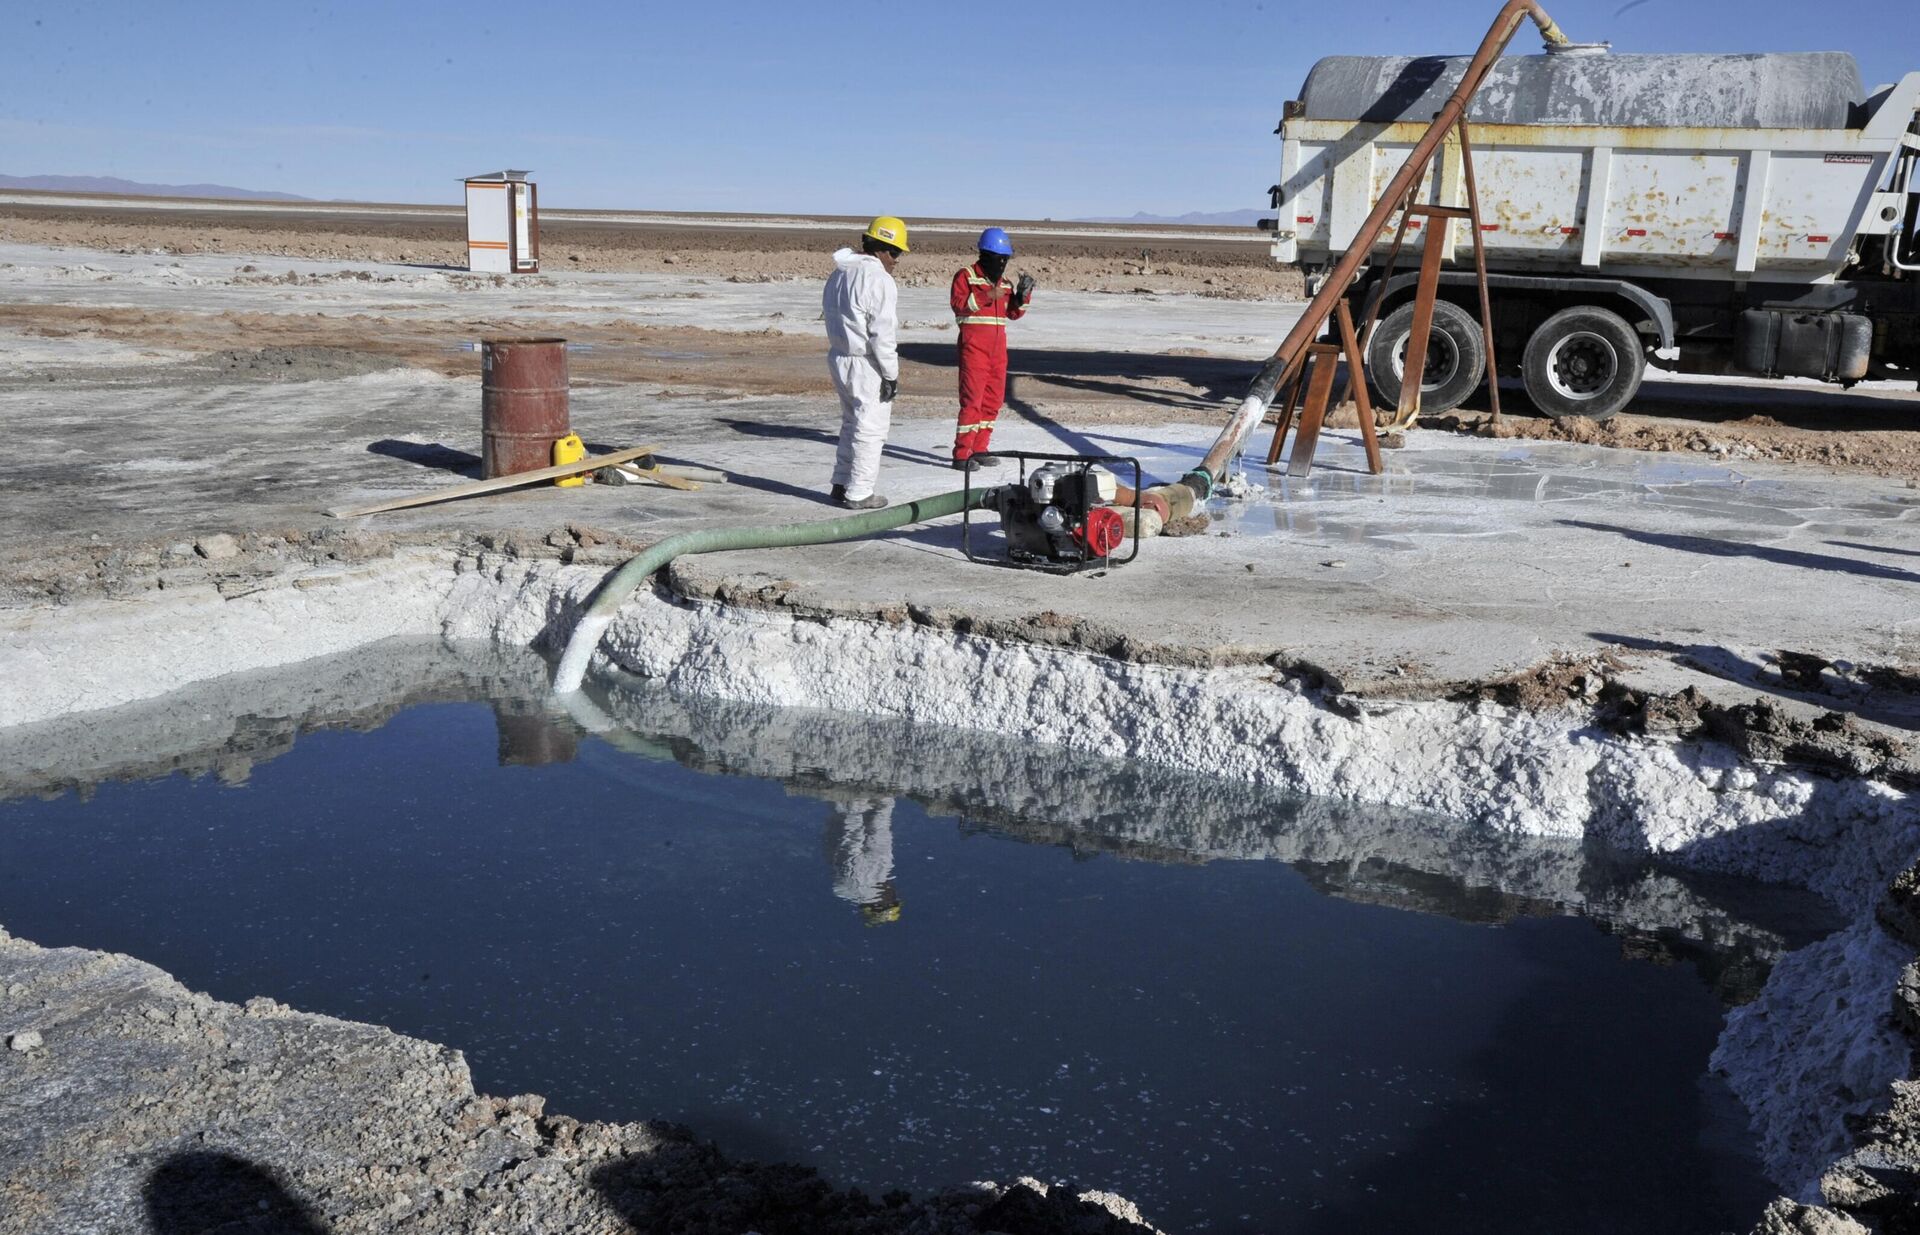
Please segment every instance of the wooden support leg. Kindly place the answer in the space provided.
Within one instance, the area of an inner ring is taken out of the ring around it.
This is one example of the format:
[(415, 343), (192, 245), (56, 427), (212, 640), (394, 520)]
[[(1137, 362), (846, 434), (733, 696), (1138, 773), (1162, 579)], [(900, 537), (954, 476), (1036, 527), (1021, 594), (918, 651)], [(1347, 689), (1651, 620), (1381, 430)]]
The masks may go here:
[(1282, 411), (1275, 428), (1266, 459), (1267, 466), (1272, 467), (1276, 462), (1282, 449), (1284, 439), (1291, 425), (1298, 399), (1304, 384), (1302, 375), (1296, 372), (1292, 375), (1291, 380), (1283, 380)]
[(1336, 310), (1336, 321), (1341, 348), (1346, 360), (1350, 388), (1371, 474), (1378, 475), (1384, 471), (1361, 352), (1347, 302), (1342, 299)]
[(1395, 426), (1404, 429), (1411, 426), (1419, 415), (1424, 372), (1433, 319), (1444, 242), (1443, 231), (1447, 223), (1430, 215), (1426, 218), (1420, 269), (1416, 289), (1414, 314), (1407, 342)]
[(1340, 348), (1332, 343), (1316, 343), (1309, 348), (1309, 366), (1305, 377), (1306, 393), (1302, 406), (1300, 424), (1289, 459), (1288, 475), (1295, 478), (1304, 478), (1309, 474), (1321, 429), (1327, 412)]

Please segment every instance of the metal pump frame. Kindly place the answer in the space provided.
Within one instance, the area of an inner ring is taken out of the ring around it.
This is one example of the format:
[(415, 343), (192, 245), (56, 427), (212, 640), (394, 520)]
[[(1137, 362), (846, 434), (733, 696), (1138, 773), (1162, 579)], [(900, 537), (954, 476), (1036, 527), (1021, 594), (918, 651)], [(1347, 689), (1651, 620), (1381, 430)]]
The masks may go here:
[(1132, 468), (1133, 522), (1130, 553), (1125, 557), (1091, 556), (1079, 563), (1052, 563), (986, 556), (975, 552), (971, 541), (972, 517), (976, 504), (972, 496), (972, 472), (964, 473), (962, 513), (962, 550), (967, 559), (974, 563), (1068, 575), (1128, 564), (1139, 556), (1142, 501), (1142, 470), (1138, 458), (1106, 455), (1061, 454), (994, 450), (996, 456), (1020, 460), (1018, 486), (1025, 488), (1029, 462), (1060, 462), (1078, 465), (1082, 473), (1096, 466), (1128, 465)]

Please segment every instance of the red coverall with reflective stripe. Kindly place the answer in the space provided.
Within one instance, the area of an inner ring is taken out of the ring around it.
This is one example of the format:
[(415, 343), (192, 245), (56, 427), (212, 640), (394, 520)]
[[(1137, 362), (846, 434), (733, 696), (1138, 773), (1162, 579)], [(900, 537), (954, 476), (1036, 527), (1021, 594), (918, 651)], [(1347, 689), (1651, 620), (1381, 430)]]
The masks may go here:
[(1004, 278), (996, 282), (987, 278), (976, 264), (956, 272), (951, 288), (950, 300), (959, 328), (959, 411), (953, 457), (959, 461), (990, 450), (992, 430), (1005, 397), (1007, 366), (1006, 322), (1023, 317), (1028, 305), (1015, 302), (1013, 284)]

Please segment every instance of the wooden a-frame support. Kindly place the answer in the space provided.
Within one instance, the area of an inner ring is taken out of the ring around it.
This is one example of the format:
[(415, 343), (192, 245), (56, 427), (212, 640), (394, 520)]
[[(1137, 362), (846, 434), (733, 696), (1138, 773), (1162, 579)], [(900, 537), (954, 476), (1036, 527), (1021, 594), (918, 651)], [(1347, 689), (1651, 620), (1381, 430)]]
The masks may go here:
[[(1459, 141), (1467, 206), (1463, 208), (1416, 203), (1427, 173), (1423, 169), (1401, 205), (1400, 220), (1378, 288), (1391, 280), (1408, 231), (1417, 215), (1425, 223), (1420, 266), (1415, 288), (1414, 313), (1402, 368), (1403, 379), (1392, 429), (1405, 430), (1418, 421), (1422, 383), (1404, 380), (1405, 374), (1424, 373), (1431, 336), (1441, 264), (1451, 224), (1463, 221), (1471, 231), (1492, 424), (1500, 424), (1498, 373), (1480, 213), (1470, 140), (1464, 116), (1453, 126)], [(1322, 425), (1331, 408), (1340, 404), (1332, 399), (1335, 366), (1342, 358), (1346, 361), (1349, 395), (1356, 409), (1371, 474), (1380, 474), (1383, 468), (1364, 370), (1364, 348), (1377, 325), (1381, 299), (1375, 296), (1363, 328), (1357, 337), (1346, 297), (1338, 301), (1333, 315), (1339, 342), (1314, 341), (1281, 378), (1281, 410), (1265, 461), (1270, 468), (1276, 465), (1297, 406), (1301, 415), (1287, 471), (1292, 478), (1308, 476)]]

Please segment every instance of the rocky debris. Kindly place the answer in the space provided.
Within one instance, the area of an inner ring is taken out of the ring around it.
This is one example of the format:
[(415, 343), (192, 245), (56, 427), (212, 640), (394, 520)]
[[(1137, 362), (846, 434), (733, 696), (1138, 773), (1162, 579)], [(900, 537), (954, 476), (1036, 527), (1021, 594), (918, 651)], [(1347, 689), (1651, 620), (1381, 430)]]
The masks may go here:
[[(1895, 877), (1877, 906), (1876, 917), (1883, 929), (1910, 947), (1920, 949), (1920, 863), (1905, 870)], [(1916, 1035), (1916, 1041), (1920, 1041), (1920, 1035)]]
[(201, 557), (207, 560), (216, 562), (229, 560), (238, 556), (241, 551), (239, 542), (233, 535), (226, 533), (220, 533), (200, 538), (194, 543), (194, 551)]
[[(1557, 657), (1505, 678), (1469, 685), (1447, 696), (1454, 702), (1478, 701), (1535, 711), (1564, 706), (1571, 702), (1598, 703), (1608, 692), (1608, 674), (1626, 668), (1614, 654), (1604, 653), (1585, 657)], [(1616, 690), (1610, 702), (1618, 702), (1621, 693)]]
[[(1826, 418), (1827, 424), (1848, 432), (1811, 432), (1763, 414), (1721, 417), (1710, 407), (1665, 409), (1665, 415), (1622, 414), (1601, 422), (1579, 416), (1560, 419), (1508, 413), (1497, 426), (1478, 413), (1448, 414), (1422, 418), (1421, 427), (1486, 438), (1565, 441), (1644, 451), (1701, 454), (1712, 460), (1772, 460), (1857, 469), (1894, 477), (1920, 477), (1920, 449), (1894, 417), (1875, 419), (1871, 413), (1853, 410)], [(1689, 423), (1677, 418), (1690, 412), (1712, 419), (1710, 424)], [(1715, 398), (1711, 389), (1701, 393), (1700, 402), (1711, 405)]]
[(1740, 705), (1708, 708), (1701, 713), (1706, 733), (1755, 762), (1792, 764), (1844, 776), (1884, 779), (1897, 784), (1916, 784), (1912, 751), (1888, 736), (1866, 729), (1850, 716), (1830, 710), (1811, 721), (1799, 720), (1769, 700)]
[(1848, 1217), (1825, 1208), (1801, 1204), (1786, 1198), (1779, 1198), (1769, 1207), (1752, 1235), (1873, 1235), (1868, 1228)]
[(1079, 1189), (1077, 1185), (1062, 1184), (1051, 1187), (1032, 1178), (1022, 1178), (979, 1212), (974, 1221), (979, 1230), (1010, 1235), (1052, 1235), (1057, 1232), (1072, 1232), (1076, 1235), (1142, 1235), (1153, 1230), (1134, 1205), (1113, 1194)]
[(1920, 1044), (1920, 960), (1904, 968), (1893, 994), (1894, 1005), (1893, 1012), (1895, 1023), (1910, 1040)]
[(25, 1054), (41, 1049), (44, 1044), (42, 1035), (37, 1031), (28, 1030), (9, 1035), (7, 1039), (8, 1048), (15, 1053)]
[[(1819, 1193), (1826, 1208), (1792, 1206), (1783, 1199), (1774, 1206), (1754, 1235), (1835, 1235), (1872, 1230), (1879, 1235), (1915, 1235), (1920, 1232), (1920, 1079), (1895, 1081), (1885, 1108), (1856, 1121), (1856, 1148), (1830, 1166), (1820, 1178)], [(1920, 947), (1920, 862), (1894, 877), (1874, 913), (1879, 926), (1906, 948)], [(1920, 1054), (1920, 957), (1904, 966), (1892, 992), (1891, 1021), (1915, 1051)]]
[(1920, 1157), (1878, 1146), (1856, 1151), (1831, 1167), (1821, 1179), (1822, 1201), (1853, 1216), (1885, 1220), (1901, 1219), (1896, 1229), (1904, 1231), (1920, 1230)]
[(1161, 536), (1175, 538), (1203, 534), (1211, 527), (1211, 517), (1202, 511), (1172, 520), (1163, 525)]
[(1920, 1230), (1920, 1080), (1894, 1082), (1889, 1108), (1863, 1121), (1858, 1147), (1830, 1167), (1819, 1183), (1824, 1204), (1851, 1219), (1864, 1222), (1881, 1235), (1913, 1235)]
[[(1769, 699), (1734, 705), (1717, 704), (1693, 686), (1667, 695), (1625, 687), (1614, 675), (1628, 668), (1613, 652), (1584, 657), (1556, 658), (1506, 678), (1464, 685), (1445, 696), (1453, 702), (1480, 701), (1535, 711), (1568, 706), (1590, 706), (1596, 724), (1617, 734), (1689, 741), (1708, 740), (1723, 743), (1753, 763), (1802, 767), (1841, 777), (1877, 779), (1901, 787), (1920, 786), (1920, 750), (1837, 710), (1802, 720)], [(1831, 661), (1781, 652), (1780, 663), (1821, 681), (1833, 673)]]
[(97, 595), (126, 599), (148, 591), (214, 585), (228, 596), (278, 584), (280, 575), (297, 587), (307, 566), (366, 563), (392, 557), (403, 544), (439, 542), (437, 537), (417, 537), (409, 542), (393, 535), (328, 524), (313, 529), (283, 528), (241, 533), (220, 532), (201, 535), (190, 541), (158, 540), (127, 544), (94, 543), (23, 564), (16, 570), (0, 572), (0, 604), (20, 598), (72, 604)]

